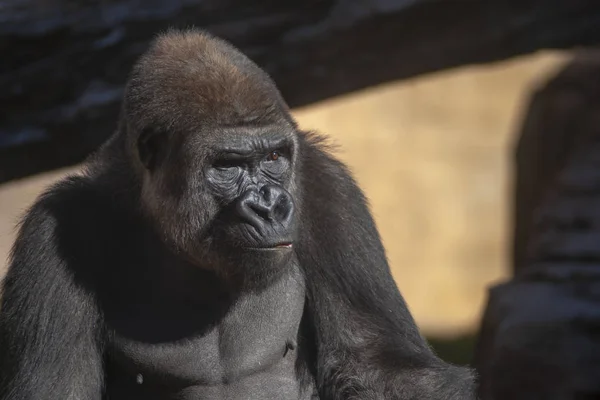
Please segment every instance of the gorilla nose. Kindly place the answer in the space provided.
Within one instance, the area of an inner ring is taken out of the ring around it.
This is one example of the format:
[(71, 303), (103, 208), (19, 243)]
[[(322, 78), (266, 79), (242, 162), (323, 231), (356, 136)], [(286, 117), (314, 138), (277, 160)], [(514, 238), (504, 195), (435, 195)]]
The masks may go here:
[(290, 226), (292, 221), (294, 209), (293, 202), (290, 194), (284, 189), (275, 185), (265, 185), (258, 191), (254, 189), (248, 190), (240, 199), (237, 204), (237, 212), (240, 217), (254, 227), (261, 233), (265, 233), (265, 229), (269, 227), (278, 230), (282, 229), (287, 230)]

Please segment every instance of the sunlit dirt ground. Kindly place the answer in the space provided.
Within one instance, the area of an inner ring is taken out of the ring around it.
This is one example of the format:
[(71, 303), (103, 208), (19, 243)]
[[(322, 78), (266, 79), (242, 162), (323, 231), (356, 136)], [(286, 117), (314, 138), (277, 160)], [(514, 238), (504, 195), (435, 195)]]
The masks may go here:
[[(453, 335), (469, 332), (476, 328), (489, 285), (506, 277), (508, 271), (510, 215), (510, 197), (512, 145), (521, 120), (521, 111), (528, 98), (529, 90), (567, 61), (567, 54), (546, 52), (493, 65), (463, 68), (373, 88), (295, 110), (295, 114), (303, 128), (317, 130), (328, 135), (341, 148), (337, 155), (348, 163), (366, 193), (385, 243), (394, 276), (421, 328), (429, 335)], [(14, 234), (13, 227), (19, 216), (46, 185), (71, 171), (67, 169), (0, 186), (0, 260), (6, 259)], [(0, 274), (4, 263), (0, 261)]]

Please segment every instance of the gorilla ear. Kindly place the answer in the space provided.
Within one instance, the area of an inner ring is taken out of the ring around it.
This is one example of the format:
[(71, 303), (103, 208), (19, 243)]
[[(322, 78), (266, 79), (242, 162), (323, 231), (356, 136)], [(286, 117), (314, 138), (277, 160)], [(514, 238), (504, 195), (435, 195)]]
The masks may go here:
[(151, 128), (147, 128), (142, 131), (138, 139), (137, 146), (140, 160), (147, 169), (151, 171), (155, 169), (165, 157), (166, 153), (166, 134)]

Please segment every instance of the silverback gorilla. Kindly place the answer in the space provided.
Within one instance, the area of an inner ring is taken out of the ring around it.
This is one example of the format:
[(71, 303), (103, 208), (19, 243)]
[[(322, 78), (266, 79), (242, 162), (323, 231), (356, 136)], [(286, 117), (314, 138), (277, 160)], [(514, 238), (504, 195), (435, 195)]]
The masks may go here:
[(472, 371), (447, 364), (435, 356), (419, 332), (391, 276), (382, 244), (362, 193), (343, 164), (330, 155), (320, 136), (299, 130), (277, 88), (262, 70), (229, 44), (198, 30), (170, 31), (159, 36), (135, 66), (126, 87), (118, 130), (87, 162), (83, 173), (67, 178), (41, 195), (22, 221), (4, 282), (0, 323), (0, 400), (79, 400), (322, 399), (420, 399), (453, 400), (475, 399)]

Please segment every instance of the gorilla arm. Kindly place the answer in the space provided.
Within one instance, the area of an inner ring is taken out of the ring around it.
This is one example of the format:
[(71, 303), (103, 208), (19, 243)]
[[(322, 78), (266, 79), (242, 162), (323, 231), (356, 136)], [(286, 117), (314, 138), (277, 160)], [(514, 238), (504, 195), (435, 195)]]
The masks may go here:
[(306, 196), (301, 199), (300, 236), (297, 252), (306, 277), (308, 294), (308, 322), (316, 343), (316, 377), (321, 399), (416, 399), (455, 400), (474, 399), (474, 380), (469, 370), (446, 364), (434, 355), (421, 335), (391, 275), (381, 241), (363, 195), (345, 167), (322, 150), (322, 140), (313, 134), (301, 134), (300, 192)]
[[(45, 195), (28, 213), (22, 224), (14, 247), (8, 272), (3, 285), (3, 297), (0, 312), (0, 400), (11, 400), (100, 399), (102, 392), (102, 358), (98, 343), (96, 330), (100, 322), (93, 300), (77, 281), (74, 272), (69, 270), (56, 233), (69, 207), (73, 213), (73, 202), (66, 201), (67, 206), (57, 206), (64, 198), (52, 192)], [(81, 209), (81, 205), (74, 207)]]

